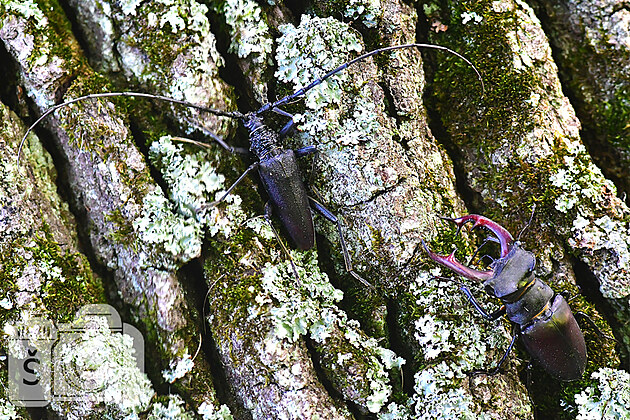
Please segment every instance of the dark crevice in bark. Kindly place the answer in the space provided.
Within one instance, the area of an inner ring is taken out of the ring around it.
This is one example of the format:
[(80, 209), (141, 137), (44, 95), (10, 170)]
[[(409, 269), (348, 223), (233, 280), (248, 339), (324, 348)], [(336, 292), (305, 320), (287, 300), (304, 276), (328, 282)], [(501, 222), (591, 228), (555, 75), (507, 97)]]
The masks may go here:
[[(529, 3), (540, 21), (543, 30), (547, 36), (553, 60), (558, 69), (558, 75), (564, 96), (568, 98), (581, 124), (580, 137), (594, 163), (602, 172), (617, 188), (617, 196), (624, 201), (626, 205), (630, 205), (630, 181), (627, 168), (619, 167), (620, 158), (619, 153), (607, 138), (607, 134), (596, 123), (590, 115), (589, 108), (593, 106), (584, 102), (579, 93), (571, 87), (576, 83), (571, 81), (576, 78), (583, 79), (580, 83), (589, 83), (581, 75), (575, 74), (575, 70), (567, 67), (564, 63), (563, 55), (554, 32), (552, 21), (546, 10), (544, 2), (530, 0)], [(628, 10), (628, 4), (624, 3), (615, 6), (620, 10)]]
[(201, 352), (197, 357), (203, 357), (206, 362), (212, 376), (213, 385), (219, 404), (226, 404), (232, 413), (240, 419), (249, 420), (251, 415), (239, 402), (237, 397), (232, 391), (215, 342), (206, 318), (209, 314), (208, 287), (203, 268), (198, 258), (181, 267), (177, 274), (184, 291), (186, 302), (192, 310), (188, 314), (194, 324), (201, 338)]
[(330, 397), (335, 401), (344, 403), (355, 419), (362, 419), (367, 418), (363, 415), (362, 415), (354, 403), (345, 400), (340, 392), (335, 388), (326, 375), (320, 363), (318, 351), (316, 349), (317, 344), (309, 337), (305, 337), (305, 343), (313, 365), (314, 371), (320, 384), (322, 385)]
[[(401, 391), (409, 397), (415, 394), (414, 385), (415, 383), (414, 374), (417, 370), (417, 366), (415, 366), (413, 353), (408, 345), (403, 338), (404, 337), (399, 320), (399, 307), (394, 299), (388, 299), (387, 304), (387, 315), (386, 320), (389, 332), (389, 348), (396, 353), (396, 355), (405, 359), (406, 363), (402, 365), (402, 387)], [(400, 387), (393, 385), (395, 390)]]
[(23, 111), (26, 111), (26, 106), (21, 106), (20, 101), (26, 100), (26, 95), (19, 93), (24, 91), (18, 84), (16, 76), (18, 73), (18, 67), (16, 62), (6, 49), (4, 43), (0, 42), (0, 62), (4, 64), (0, 68), (0, 76), (3, 83), (0, 84), (0, 99), (4, 105), (8, 106), (15, 113), (22, 118), (26, 118)]
[[(575, 274), (577, 284), (580, 289), (581, 294), (596, 308), (598, 313), (602, 315), (612, 330), (614, 335), (621, 338), (624, 335), (617, 332), (621, 330), (619, 322), (615, 316), (616, 311), (611, 305), (609, 301), (603, 297), (599, 289), (599, 283), (595, 275), (590, 269), (587, 264), (573, 257), (572, 263), (572, 267)], [(630, 355), (626, 353), (627, 346), (616, 346), (621, 359), (621, 369), (630, 370)], [(586, 326), (580, 325), (581, 328), (591, 328), (590, 326)]]
[(219, 14), (214, 8), (213, 3), (209, 2), (203, 2), (208, 8), (207, 17), (210, 23), (210, 30), (215, 37), (216, 41), (216, 49), (224, 60), (224, 65), (219, 68), (219, 78), (235, 89), (237, 108), (240, 112), (245, 113), (258, 108), (259, 106), (254, 98), (254, 95), (246, 77), (242, 73), (242, 71), (238, 64), (238, 58), (235, 54), (228, 52), (231, 41), (231, 36), (223, 15)]

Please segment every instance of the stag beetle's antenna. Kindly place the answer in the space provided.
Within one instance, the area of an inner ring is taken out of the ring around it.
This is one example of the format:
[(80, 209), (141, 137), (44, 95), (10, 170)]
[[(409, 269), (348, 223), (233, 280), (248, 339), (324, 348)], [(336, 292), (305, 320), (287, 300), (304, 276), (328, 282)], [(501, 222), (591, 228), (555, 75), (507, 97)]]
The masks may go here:
[(98, 93), (81, 96), (71, 100), (57, 104), (51, 107), (44, 112), (27, 130), (20, 142), (17, 154), (17, 161), (18, 167), (22, 149), (27, 137), (34, 128), (45, 118), (52, 113), (61, 108), (87, 99), (110, 97), (139, 97), (152, 99), (156, 99), (186, 106), (193, 108), (219, 116), (223, 116), (233, 118), (243, 118), (245, 115), (238, 111), (225, 111), (207, 107), (181, 100), (159, 95), (149, 94), (138, 92), (106, 92), (104, 93)]
[(522, 235), (525, 231), (530, 226), (534, 216), (536, 208), (536, 203), (534, 203), (530, 217), (527, 223), (526, 224), (519, 233), (516, 240), (519, 241)]

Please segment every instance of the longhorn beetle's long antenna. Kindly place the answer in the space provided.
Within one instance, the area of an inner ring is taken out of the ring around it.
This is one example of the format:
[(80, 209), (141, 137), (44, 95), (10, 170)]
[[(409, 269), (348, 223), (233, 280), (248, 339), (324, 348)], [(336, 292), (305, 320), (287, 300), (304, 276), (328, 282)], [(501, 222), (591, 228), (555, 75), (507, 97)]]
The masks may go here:
[[(349, 61), (330, 71), (323, 76), (315, 80), (308, 85), (291, 94), (284, 97), (272, 103), (267, 103), (254, 113), (258, 115), (286, 104), (320, 84), (335, 74), (345, 69), (355, 63), (371, 56), (388, 51), (406, 48), (424, 48), (442, 50), (450, 53), (461, 59), (472, 67), (481, 83), (483, 95), (485, 91), (483, 80), (480, 73), (474, 65), (466, 58), (460, 54), (446, 47), (438, 45), (417, 43), (384, 47), (368, 52)], [(20, 142), (17, 155), (17, 162), (19, 167), (19, 161), (22, 149), (28, 135), (41, 121), (56, 110), (68, 105), (87, 99), (109, 97), (140, 97), (159, 100), (179, 104), (190, 107), (219, 116), (223, 116), (237, 119), (246, 117), (240, 111), (224, 111), (195, 104), (185, 101), (162, 96), (137, 92), (106, 92), (86, 95), (55, 105), (46, 110), (27, 130)]]
[(432, 44), (414, 43), (408, 44), (398, 45), (380, 48), (366, 53), (355, 58), (345, 63), (330, 71), (323, 76), (315, 80), (308, 85), (295, 92), (280, 99), (274, 102), (263, 105), (255, 114), (260, 114), (272, 109), (286, 104), (320, 84), (327, 79), (337, 73), (345, 69), (355, 63), (371, 56), (388, 51), (406, 48), (424, 48), (442, 50), (451, 53), (464, 61), (474, 70), (481, 84), (482, 90), (482, 97), (485, 92), (485, 87), (480, 73), (474, 65), (466, 58), (460, 54), (446, 47)]
[(233, 118), (243, 118), (245, 115), (238, 111), (227, 111), (219, 110), (164, 96), (137, 92), (105, 92), (86, 95), (55, 105), (46, 110), (27, 130), (20, 142), (17, 155), (17, 161), (18, 167), (22, 149), (28, 135), (41, 121), (56, 110), (69, 105), (88, 99), (108, 97), (119, 97), (123, 96), (130, 97), (138, 97), (162, 100), (162, 101), (174, 103), (190, 107), (219, 116), (223, 116)]

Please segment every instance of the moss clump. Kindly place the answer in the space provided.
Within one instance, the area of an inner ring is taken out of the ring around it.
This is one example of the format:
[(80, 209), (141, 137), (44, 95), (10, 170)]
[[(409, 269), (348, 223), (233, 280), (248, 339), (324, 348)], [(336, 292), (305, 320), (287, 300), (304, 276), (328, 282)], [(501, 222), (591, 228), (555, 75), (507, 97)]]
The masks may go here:
[[(36, 296), (53, 317), (55, 321), (66, 322), (73, 319), (75, 312), (85, 304), (94, 303), (100, 303), (106, 301), (104, 290), (100, 281), (92, 275), (87, 261), (82, 254), (66, 252), (54, 241), (47, 225), (43, 225), (40, 231), (41, 236), (35, 236), (31, 242), (23, 239), (14, 241), (0, 253), (0, 278), (5, 286), (6, 296), (14, 296), (18, 293), (27, 292)], [(1, 310), (5, 319), (10, 313)], [(22, 290), (21, 287), (28, 287), (28, 290)]]

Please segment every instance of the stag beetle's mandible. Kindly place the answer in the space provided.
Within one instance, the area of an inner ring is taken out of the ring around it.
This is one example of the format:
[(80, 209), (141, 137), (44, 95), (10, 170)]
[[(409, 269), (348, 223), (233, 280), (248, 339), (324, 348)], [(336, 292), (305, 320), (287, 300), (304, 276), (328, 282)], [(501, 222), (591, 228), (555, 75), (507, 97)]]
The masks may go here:
[(473, 222), (473, 227), (485, 227), (497, 236), (500, 246), (500, 258), (491, 263), (489, 271), (480, 271), (464, 265), (455, 259), (454, 252), (449, 255), (439, 255), (429, 250), (423, 240), (423, 246), (431, 259), (463, 276), (483, 283), (485, 291), (492, 296), (501, 300), (504, 306), (489, 315), (477, 301), (467, 286), (461, 285), (461, 289), (478, 312), (487, 320), (495, 320), (504, 315), (515, 324), (517, 332), (513, 337), (507, 351), (497, 366), (497, 370), (510, 353), (516, 339), (520, 336), (525, 347), (534, 359), (550, 374), (560, 380), (570, 381), (580, 379), (585, 369), (587, 355), (584, 337), (568, 304), (563, 296), (554, 292), (550, 287), (534, 276), (535, 260), (534, 254), (522, 248), (520, 243), (502, 226), (483, 216), (473, 214), (453, 219), (444, 218), (456, 224), (459, 231), (467, 222)]

